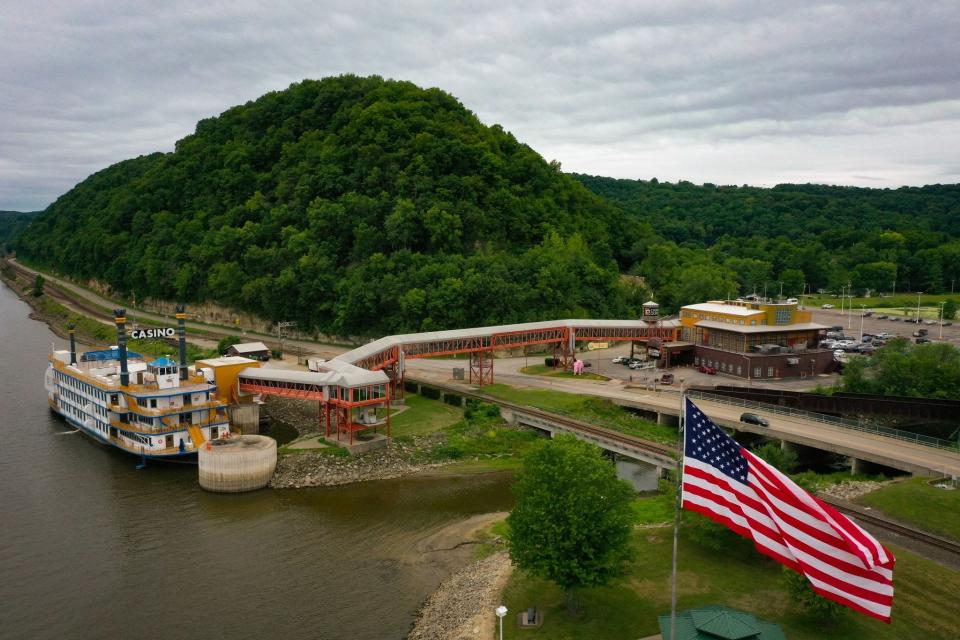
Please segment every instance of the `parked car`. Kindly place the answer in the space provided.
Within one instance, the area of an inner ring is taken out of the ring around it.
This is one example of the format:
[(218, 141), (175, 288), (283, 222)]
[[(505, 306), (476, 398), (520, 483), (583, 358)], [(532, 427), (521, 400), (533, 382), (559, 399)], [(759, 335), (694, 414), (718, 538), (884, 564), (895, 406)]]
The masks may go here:
[(944, 321), (940, 324), (943, 326), (952, 326), (952, 321)]
[(934, 320), (927, 320), (923, 322), (926, 325), (935, 325), (938, 323)]
[(743, 413), (740, 418), (740, 422), (749, 424), (753, 424), (761, 426), (768, 427), (769, 425), (768, 420), (753, 413)]
[(821, 305), (821, 309), (832, 309), (836, 307), (832, 304), (828, 303), (825, 303)]
[(616, 364), (624, 363), (628, 360), (629, 360), (628, 356), (617, 356), (612, 359), (612, 362)]
[(889, 321), (898, 322), (900, 321), (900, 317), (891, 315), (888, 319)]
[(674, 383), (674, 374), (670, 373), (665, 373), (661, 375), (660, 384), (669, 385)]
[(788, 303), (798, 303), (798, 299), (794, 297), (789, 297), (791, 298), (787, 298), (786, 301)]
[(917, 344), (921, 344), (930, 343), (931, 341), (928, 337), (922, 336), (915, 338), (915, 343)]
[(701, 373), (709, 374), (710, 375), (715, 375), (718, 371), (713, 367), (705, 365), (700, 365), (698, 369)]
[(887, 319), (888, 317), (888, 315), (884, 314), (880, 314), (876, 316), (876, 319)]

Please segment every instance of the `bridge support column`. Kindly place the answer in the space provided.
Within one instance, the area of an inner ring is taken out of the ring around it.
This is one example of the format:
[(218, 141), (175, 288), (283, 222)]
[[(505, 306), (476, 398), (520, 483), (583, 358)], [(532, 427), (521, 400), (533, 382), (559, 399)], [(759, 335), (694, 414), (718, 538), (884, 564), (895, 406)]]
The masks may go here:
[(638, 461), (632, 460), (619, 459), (615, 463), (617, 476), (631, 484), (636, 491), (654, 491), (658, 490), (661, 471), (657, 466)]
[(469, 380), (470, 384), (476, 384), (481, 387), (486, 384), (491, 386), (494, 382), (493, 369), (493, 354), (491, 350), (483, 350), (470, 353), (470, 369)]
[(671, 426), (679, 428), (679, 416), (676, 416), (658, 411), (657, 416), (657, 424)]

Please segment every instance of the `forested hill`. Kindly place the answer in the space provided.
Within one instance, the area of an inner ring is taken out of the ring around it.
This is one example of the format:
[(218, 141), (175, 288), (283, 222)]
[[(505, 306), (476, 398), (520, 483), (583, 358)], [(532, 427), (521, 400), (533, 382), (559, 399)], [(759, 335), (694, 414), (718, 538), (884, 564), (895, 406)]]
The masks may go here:
[(805, 285), (834, 290), (850, 282), (857, 290), (889, 291), (896, 280), (898, 290), (922, 290), (935, 293), (951, 290), (951, 279), (960, 291), (960, 184), (901, 188), (893, 190), (813, 185), (781, 185), (771, 188), (678, 184), (575, 175), (589, 189), (613, 202), (636, 219), (648, 223), (669, 240), (641, 259), (635, 270), (647, 276), (654, 287), (665, 285), (675, 275), (673, 264), (703, 262), (713, 265), (714, 294), (734, 286), (741, 290), (762, 289), (765, 283), (777, 290), (780, 281), (785, 282), (785, 294), (798, 295)]
[(0, 255), (6, 250), (11, 239), (27, 226), (32, 219), (37, 216), (40, 212), (25, 212), (0, 210)]
[(103, 279), (119, 292), (189, 302), (211, 299), (277, 320), (296, 320), (300, 326), (335, 332), (368, 335), (572, 316), (629, 316), (639, 310), (640, 292), (621, 282), (618, 271), (636, 261), (631, 245), (651, 233), (497, 126), (487, 127), (447, 92), (374, 77), (344, 76), (299, 83), (198, 123), (195, 133), (177, 142), (174, 151), (121, 162), (95, 174), (58, 199), (18, 238), (17, 249), (23, 258), (79, 277)]

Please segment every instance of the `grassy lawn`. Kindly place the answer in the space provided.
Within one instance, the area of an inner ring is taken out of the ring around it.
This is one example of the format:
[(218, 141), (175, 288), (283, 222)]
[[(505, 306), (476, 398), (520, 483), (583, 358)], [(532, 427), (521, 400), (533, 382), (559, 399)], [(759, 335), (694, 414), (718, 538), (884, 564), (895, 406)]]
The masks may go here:
[(667, 444), (675, 444), (677, 437), (676, 428), (657, 424), (640, 418), (606, 399), (573, 394), (549, 390), (531, 389), (521, 389), (498, 384), (484, 387), (483, 392), (498, 398), (556, 413), (652, 441)]
[(391, 417), (391, 432), (394, 437), (413, 435), (435, 432), (452, 425), (463, 419), (463, 409), (435, 400), (431, 400), (415, 394), (407, 394), (405, 398), (407, 409)]
[(860, 497), (857, 502), (863, 505), (878, 509), (893, 518), (916, 526), (927, 531), (960, 540), (960, 490), (949, 491), (929, 486), (925, 478), (910, 478), (887, 486)]
[(505, 457), (501, 458), (494, 458), (475, 460), (469, 460), (459, 461), (439, 468), (432, 473), (443, 475), (444, 474), (456, 475), (471, 474), (477, 474), (501, 471), (515, 471), (522, 468), (522, 463), (520, 459), (516, 457)]
[[(781, 583), (781, 567), (745, 546), (719, 553), (701, 547), (681, 534), (679, 569), (679, 606), (681, 610), (709, 604), (721, 604), (745, 610), (782, 625), (785, 635), (792, 640), (818, 640), (824, 638), (841, 638), (845, 640), (866, 640), (953, 639), (957, 637), (956, 622), (950, 612), (956, 609), (955, 595), (960, 587), (960, 574), (899, 549), (893, 549), (898, 559), (896, 574), (897, 589), (892, 624), (888, 625), (851, 611), (846, 613), (833, 629), (828, 629), (804, 613), (789, 600)], [(576, 640), (635, 639), (658, 633), (657, 616), (669, 613), (672, 529), (668, 528), (637, 529), (633, 542), (636, 554), (630, 574), (606, 587), (584, 590), (581, 594), (584, 609), (581, 617), (573, 620), (566, 612), (563, 593), (551, 583), (515, 571), (504, 590), (503, 601), (511, 612), (504, 621), (504, 639), (547, 638), (554, 640)], [(543, 627), (519, 630), (513, 612), (523, 611), (532, 605), (545, 612)]]
[[(853, 313), (858, 315), (861, 305), (867, 309), (881, 310), (881, 313), (905, 315), (905, 308), (910, 315), (915, 314), (917, 306), (917, 295), (907, 293), (894, 296), (862, 298), (852, 298)], [(932, 295), (925, 294), (920, 296), (921, 317), (935, 319), (939, 317), (939, 303), (951, 298), (960, 304), (960, 295), (952, 295), (948, 294)], [(838, 311), (840, 307), (840, 297), (824, 296), (807, 296), (806, 301), (808, 308), (818, 308), (825, 303), (833, 304)], [(851, 304), (851, 300), (845, 297), (844, 302), (844, 308)]]
[(581, 379), (605, 381), (609, 380), (610, 378), (600, 375), (588, 372), (581, 375), (576, 375), (565, 370), (546, 366), (541, 364), (521, 368), (521, 373), (529, 375), (535, 375), (560, 378)]

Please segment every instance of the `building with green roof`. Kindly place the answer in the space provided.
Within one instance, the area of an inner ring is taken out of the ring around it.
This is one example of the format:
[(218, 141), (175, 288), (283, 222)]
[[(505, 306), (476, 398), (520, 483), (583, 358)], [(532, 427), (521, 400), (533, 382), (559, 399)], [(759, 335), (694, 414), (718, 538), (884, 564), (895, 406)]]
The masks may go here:
[[(785, 636), (777, 624), (757, 618), (749, 613), (722, 606), (709, 606), (680, 612), (676, 616), (676, 640), (785, 640)], [(671, 615), (663, 615), (658, 617), (662, 638), (666, 640), (671, 639)]]

